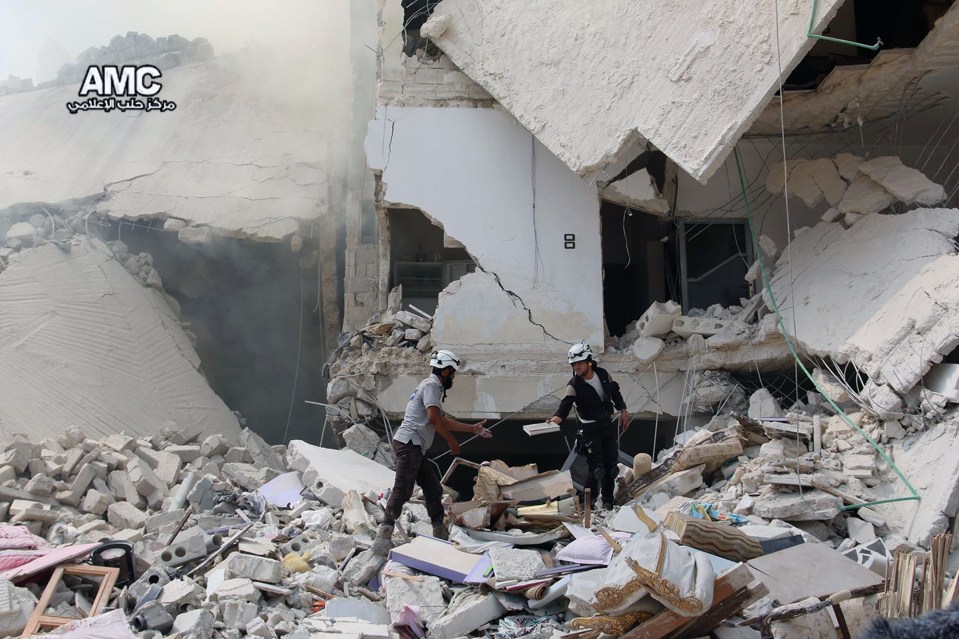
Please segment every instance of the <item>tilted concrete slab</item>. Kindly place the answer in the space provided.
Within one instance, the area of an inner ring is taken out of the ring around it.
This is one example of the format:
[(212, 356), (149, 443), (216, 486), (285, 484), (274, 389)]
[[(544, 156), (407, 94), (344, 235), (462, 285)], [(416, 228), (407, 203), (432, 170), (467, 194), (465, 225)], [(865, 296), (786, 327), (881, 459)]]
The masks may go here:
[(325, 91), (308, 83), (288, 81), (289, 71), (275, 61), (251, 54), (226, 57), (207, 63), (165, 71), (160, 98), (176, 102), (177, 110), (165, 112), (82, 112), (71, 115), (64, 104), (77, 100), (78, 85), (52, 88), (0, 98), (0, 137), (5, 151), (0, 155), (0, 211), (18, 203), (40, 202), (49, 203), (103, 196), (96, 209), (115, 218), (178, 218), (194, 225), (206, 225), (225, 235), (276, 242), (327, 211), (329, 184), (326, 164), (330, 109)]
[[(719, 166), (777, 89), (780, 72), (787, 74), (816, 41), (807, 37), (812, 2), (796, 0), (768, 3), (613, 2), (585, 3), (572, 0), (516, 2), (511, 0), (443, 0), (423, 29), (462, 71), (479, 84), (575, 172), (585, 175), (602, 169), (639, 136), (646, 138), (698, 181), (705, 181)], [(820, 33), (835, 13), (842, 0), (820, 1), (814, 27)]]
[(160, 291), (144, 287), (128, 273), (100, 240), (72, 242), (67, 252), (51, 244), (16, 254), (0, 277), (0, 436), (8, 438), (19, 431), (34, 441), (56, 436), (73, 424), (92, 437), (102, 437), (123, 431), (132, 436), (155, 434), (170, 420), (183, 428), (198, 426), (205, 434), (221, 433), (234, 442), (240, 430), (237, 420), (220, 398), (212, 391), (198, 370), (200, 359)]
[(808, 353), (830, 357), (841, 363), (850, 361), (870, 376), (871, 383), (888, 386), (900, 395), (912, 388), (929, 368), (957, 345), (955, 312), (959, 305), (954, 283), (959, 270), (953, 240), (959, 232), (959, 211), (952, 209), (920, 209), (900, 215), (869, 214), (847, 229), (836, 223), (823, 222), (797, 236), (778, 260), (771, 285), (786, 327), (799, 346)]

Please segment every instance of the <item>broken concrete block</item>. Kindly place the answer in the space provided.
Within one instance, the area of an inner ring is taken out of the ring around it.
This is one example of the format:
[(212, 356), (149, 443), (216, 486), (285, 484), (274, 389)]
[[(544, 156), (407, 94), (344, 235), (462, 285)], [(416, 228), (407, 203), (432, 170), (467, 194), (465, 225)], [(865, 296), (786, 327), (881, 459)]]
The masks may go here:
[(236, 628), (244, 632), (248, 623), (258, 616), (259, 610), (258, 606), (252, 603), (236, 600), (229, 600), (220, 603), (220, 611), (223, 623), (228, 628)]
[(158, 600), (171, 612), (179, 612), (198, 607), (205, 595), (204, 590), (191, 579), (185, 577), (171, 581), (163, 586)]
[(424, 333), (430, 332), (432, 325), (430, 321), (418, 315), (416, 315), (408, 311), (398, 311), (394, 316), (394, 320), (409, 327), (418, 329)]
[(33, 495), (40, 497), (49, 497), (55, 489), (56, 483), (53, 479), (45, 475), (34, 475), (24, 486), (23, 490)]
[(248, 637), (257, 637), (260, 639), (276, 639), (277, 636), (270, 625), (264, 620), (258, 617), (248, 622), (246, 629), (246, 633)]
[(855, 517), (850, 517), (847, 520), (848, 537), (860, 544), (869, 544), (877, 538), (875, 532), (874, 527), (871, 523)]
[(181, 532), (174, 541), (162, 549), (159, 554), (159, 560), (168, 567), (174, 567), (207, 557), (206, 537), (202, 529), (196, 527)]
[(210, 597), (211, 600), (219, 601), (236, 600), (249, 602), (259, 604), (262, 598), (261, 594), (250, 579), (242, 578), (234, 578), (222, 581)]
[(768, 390), (763, 388), (756, 391), (750, 396), (749, 402), (748, 417), (759, 420), (765, 418), (784, 417), (785, 415), (777, 401)]
[(28, 589), (15, 587), (12, 582), (5, 580), (0, 580), (0, 636), (9, 637), (18, 637), (23, 631), (36, 607), (37, 599)]
[(895, 419), (902, 415), (904, 406), (903, 401), (887, 384), (876, 384), (871, 378), (864, 386), (860, 395), (868, 401), (870, 406), (875, 412), (880, 419)]
[(159, 479), (147, 463), (138, 457), (135, 456), (130, 459), (126, 471), (130, 480), (136, 487), (138, 493), (149, 499), (152, 495), (165, 495), (168, 490), (168, 485)]
[(177, 480), (179, 470), (183, 462), (179, 456), (165, 451), (156, 451), (146, 448), (140, 448), (136, 451), (138, 456), (145, 460), (153, 470), (156, 476), (168, 487), (175, 483)]
[(146, 503), (125, 471), (114, 471), (108, 475), (108, 484), (115, 498), (119, 501), (124, 501), (138, 508), (143, 506)]
[(216, 433), (207, 437), (200, 446), (200, 455), (205, 457), (222, 456), (228, 451), (230, 447), (228, 441), (221, 435)]
[(166, 452), (176, 455), (181, 459), (183, 463), (189, 463), (201, 457), (200, 446), (196, 445), (173, 445), (165, 447)]
[(185, 639), (212, 639), (214, 628), (214, 618), (212, 612), (204, 609), (198, 609), (185, 612), (177, 616), (173, 623), (172, 630), (174, 633), (178, 633)]
[(693, 335), (701, 335), (707, 337), (715, 335), (723, 331), (730, 323), (728, 320), (723, 320), (704, 317), (694, 317), (680, 316), (673, 321), (672, 327), (672, 331), (681, 336), (687, 338)]
[(847, 189), (842, 199), (836, 207), (841, 214), (852, 214), (869, 215), (880, 212), (896, 202), (896, 198), (879, 184), (867, 176), (860, 173), (852, 182)]
[(382, 567), (386, 558), (373, 554), (371, 550), (366, 550), (355, 555), (347, 564), (343, 570), (343, 579), (353, 585), (358, 586), (366, 584)]
[(338, 597), (329, 600), (324, 610), (327, 617), (334, 618), (347, 618), (360, 619), (371, 623), (382, 624), (387, 624), (391, 623), (390, 612), (383, 606), (363, 599)]
[(859, 171), (868, 176), (903, 203), (910, 204), (917, 203), (929, 206), (943, 202), (946, 198), (946, 193), (942, 186), (934, 183), (919, 171), (904, 165), (898, 156), (884, 156), (871, 159), (859, 165)]
[(240, 553), (232, 553), (224, 563), (227, 578), (246, 578), (256, 581), (271, 583), (279, 583), (282, 576), (282, 564), (277, 560)]
[(260, 468), (252, 464), (240, 463), (224, 463), (221, 470), (223, 476), (231, 481), (245, 490), (254, 490), (260, 487), (263, 482), (261, 479)]
[(287, 465), (284, 459), (256, 433), (246, 427), (240, 434), (240, 444), (247, 449), (248, 453), (252, 456), (253, 462), (256, 466), (272, 468), (282, 472), (287, 471)]
[(430, 625), (430, 636), (439, 639), (449, 639), (470, 634), (485, 624), (497, 619), (505, 614), (506, 610), (496, 597), (492, 594), (481, 594), (470, 591), (461, 591), (453, 597), (446, 612)]
[(110, 495), (102, 493), (91, 488), (86, 494), (81, 504), (81, 509), (85, 512), (92, 513), (98, 515), (102, 515), (106, 512), (108, 507), (115, 502), (114, 498)]
[(818, 490), (805, 490), (802, 495), (785, 493), (765, 494), (755, 498), (752, 510), (753, 514), (768, 519), (782, 519), (788, 521), (830, 520), (839, 514), (839, 507), (843, 504), (841, 499)]
[(418, 342), (423, 336), (424, 332), (418, 329), (414, 328), (409, 328), (404, 331), (403, 336), (405, 340)]
[(117, 528), (142, 528), (145, 522), (145, 516), (143, 512), (133, 505), (127, 502), (120, 501), (110, 505), (107, 509), (107, 519), (111, 525)]
[(379, 436), (366, 426), (362, 424), (355, 424), (343, 432), (342, 435), (346, 447), (367, 458), (371, 459), (375, 456), (380, 440)]
[(420, 619), (430, 628), (443, 614), (447, 608), (443, 595), (443, 583), (437, 576), (424, 576), (422, 581), (410, 581), (397, 577), (385, 577), (383, 583), (386, 594), (386, 599), (392, 622), (396, 623), (402, 611), (404, 605), (417, 606), (420, 611)]
[(670, 331), (674, 320), (680, 317), (682, 310), (681, 306), (677, 303), (670, 300), (665, 302), (654, 302), (644, 313), (637, 322), (636, 327), (641, 337), (658, 337), (664, 335)]
[(653, 337), (638, 337), (630, 348), (630, 352), (643, 363), (647, 363), (652, 361), (661, 353), (665, 346), (663, 340)]
[(154, 630), (165, 634), (172, 628), (174, 620), (173, 616), (169, 613), (159, 601), (155, 600), (150, 600), (137, 607), (135, 616), (133, 614), (132, 624), (135, 628), (146, 630)]
[(122, 452), (135, 449), (136, 439), (121, 433), (119, 434), (112, 434), (101, 441), (102, 445), (116, 452)]
[(702, 475), (705, 465), (700, 465), (668, 476), (649, 485), (646, 491), (649, 495), (656, 492), (666, 493), (669, 497), (684, 495), (698, 488), (703, 485), (703, 479)]

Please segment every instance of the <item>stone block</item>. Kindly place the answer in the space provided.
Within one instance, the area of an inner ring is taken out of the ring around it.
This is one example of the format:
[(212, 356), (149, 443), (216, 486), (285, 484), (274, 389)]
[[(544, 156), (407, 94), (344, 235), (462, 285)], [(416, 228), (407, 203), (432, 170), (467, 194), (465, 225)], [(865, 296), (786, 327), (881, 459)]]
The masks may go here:
[(231, 481), (245, 490), (254, 490), (260, 487), (263, 483), (261, 474), (260, 473), (261, 467), (251, 464), (239, 463), (224, 463), (221, 471), (223, 476)]
[(249, 602), (259, 605), (262, 598), (260, 591), (254, 585), (252, 580), (244, 578), (225, 579), (210, 597), (210, 599), (222, 602), (230, 600), (235, 600)]
[(16, 471), (14, 467), (10, 465), (2, 465), (0, 468), (0, 483), (15, 480), (17, 475)]
[(166, 609), (172, 613), (177, 613), (198, 607), (205, 596), (204, 590), (190, 578), (183, 577), (169, 582), (163, 586), (158, 600), (163, 604)]
[(200, 454), (205, 457), (221, 456), (225, 455), (230, 448), (229, 444), (226, 439), (220, 434), (216, 433), (209, 436), (204, 440), (200, 447)]
[(5, 580), (0, 580), (0, 636), (7, 637), (18, 637), (24, 629), (31, 615), (36, 607), (37, 601), (33, 594), (28, 589), (15, 587), (12, 582)]
[[(185, 612), (178, 615), (173, 622), (172, 631), (179, 634), (184, 639), (212, 639), (214, 628), (214, 617), (211, 611), (203, 609), (197, 609)], [(185, 231), (190, 229), (182, 229)]]
[(848, 536), (859, 544), (868, 544), (877, 538), (874, 527), (871, 523), (855, 517), (850, 517), (847, 521)]
[(154, 565), (150, 567), (140, 575), (140, 577), (130, 586), (129, 591), (136, 601), (145, 597), (151, 590), (154, 586), (161, 588), (171, 581), (167, 572), (163, 567)]
[(449, 639), (470, 634), (485, 624), (497, 619), (506, 613), (506, 609), (493, 594), (481, 594), (471, 591), (461, 591), (452, 599), (446, 612), (430, 625), (430, 636), (436, 639)]
[(168, 490), (167, 484), (160, 480), (146, 462), (138, 457), (132, 457), (127, 467), (127, 474), (131, 481), (136, 487), (138, 493), (149, 499), (152, 495), (156, 494), (165, 495)]
[(116, 503), (112, 495), (106, 494), (94, 489), (90, 489), (83, 499), (81, 505), (81, 509), (85, 512), (92, 513), (98, 515), (103, 515), (111, 504)]
[(420, 611), (420, 619), (429, 627), (446, 612), (447, 606), (443, 596), (443, 582), (436, 576), (424, 576), (422, 581), (410, 581), (397, 577), (385, 577), (383, 584), (386, 594), (387, 605), (392, 621), (396, 623), (402, 611), (404, 605), (417, 606)]
[(136, 613), (133, 617), (132, 622), (134, 627), (145, 630), (154, 630), (165, 634), (173, 627), (174, 619), (159, 601), (153, 600), (145, 603), (137, 608)]
[(788, 521), (795, 521), (830, 520), (839, 514), (839, 508), (842, 504), (841, 499), (818, 490), (805, 490), (802, 495), (797, 494), (777, 493), (756, 497), (752, 509), (753, 514), (768, 519), (780, 519)]
[(258, 435), (250, 429), (247, 428), (240, 432), (240, 444), (245, 447), (251, 456), (255, 465), (259, 467), (268, 467), (283, 472), (287, 471), (287, 465), (282, 455), (280, 455)]
[(673, 322), (681, 316), (682, 309), (680, 305), (672, 301), (665, 302), (654, 302), (640, 318), (637, 324), (637, 328), (641, 337), (656, 337), (664, 335), (672, 329)]
[(418, 329), (424, 333), (430, 332), (432, 325), (430, 321), (420, 316), (407, 311), (399, 311), (394, 316), (394, 320), (406, 326)]
[(370, 550), (366, 550), (357, 554), (348, 562), (343, 571), (343, 579), (351, 584), (355, 586), (362, 586), (369, 582), (372, 577), (381, 569), (385, 562), (385, 558), (374, 554)]
[(176, 482), (179, 470), (183, 463), (180, 457), (174, 454), (163, 451), (157, 451), (147, 448), (138, 448), (137, 455), (149, 465), (159, 479), (168, 487)]
[(183, 463), (189, 463), (201, 457), (200, 446), (198, 445), (174, 445), (165, 447), (166, 452), (173, 454), (179, 457)]
[(343, 431), (342, 436), (346, 447), (365, 457), (372, 459), (375, 455), (377, 449), (380, 442), (380, 437), (365, 425), (361, 424), (356, 424)]
[(282, 576), (282, 564), (276, 560), (237, 552), (230, 555), (224, 563), (227, 578), (246, 578), (256, 581), (278, 584)]
[(207, 554), (206, 539), (203, 530), (198, 528), (193, 528), (181, 532), (177, 537), (174, 542), (169, 544), (160, 551), (158, 557), (160, 561), (169, 568), (174, 567), (200, 559), (205, 558)]
[(120, 501), (110, 505), (107, 509), (107, 519), (110, 524), (117, 528), (142, 528), (145, 522), (145, 514), (135, 506), (127, 502)]
[(258, 617), (248, 622), (246, 629), (246, 633), (248, 637), (257, 637), (260, 639), (276, 639), (276, 634), (267, 622)]
[(257, 605), (249, 602), (237, 600), (229, 600), (220, 603), (220, 609), (222, 620), (226, 628), (236, 628), (245, 633), (247, 623), (258, 617), (259, 609)]
[(231, 463), (251, 463), (253, 459), (248, 450), (244, 447), (232, 447), (223, 455), (225, 462)]
[(709, 337), (717, 334), (723, 331), (731, 322), (728, 320), (724, 320), (705, 317), (694, 317), (680, 316), (674, 320), (671, 328), (673, 332), (683, 337), (687, 338), (693, 335), (701, 335), (705, 337)]
[(750, 397), (748, 413), (750, 418), (760, 420), (764, 418), (783, 417), (785, 416), (778, 402), (767, 389), (762, 388), (754, 392)]
[(55, 489), (57, 483), (51, 478), (43, 474), (32, 476), (23, 489), (30, 494), (40, 497), (47, 497), (51, 495)]
[(9, 450), (0, 455), (0, 464), (6, 464), (11, 466), (16, 470), (17, 474), (21, 474), (25, 472), (28, 467), (29, 463), (32, 458), (20, 449), (12, 449), (14, 450)]
[(138, 508), (143, 506), (146, 503), (144, 499), (139, 493), (128, 475), (125, 471), (114, 471), (108, 475), (108, 484), (115, 498), (119, 501), (124, 501)]
[(630, 348), (632, 355), (644, 363), (652, 362), (661, 353), (664, 348), (665, 344), (662, 340), (654, 337), (640, 337), (635, 340)]
[(136, 445), (136, 441), (135, 438), (122, 434), (112, 434), (102, 440), (102, 445), (114, 451), (119, 452), (129, 451), (134, 449)]

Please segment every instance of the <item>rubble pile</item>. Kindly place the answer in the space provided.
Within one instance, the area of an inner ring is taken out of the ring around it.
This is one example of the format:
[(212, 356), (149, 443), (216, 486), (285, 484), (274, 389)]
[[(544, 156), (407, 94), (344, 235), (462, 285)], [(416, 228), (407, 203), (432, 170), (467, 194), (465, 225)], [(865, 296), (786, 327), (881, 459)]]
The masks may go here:
[[(271, 446), (247, 429), (236, 446), (221, 435), (170, 427), (148, 438), (115, 434), (95, 441), (76, 428), (36, 444), (20, 436), (3, 447), (0, 464), (0, 568), (0, 584), (9, 594), (0, 613), (0, 631), (7, 636), (23, 632), (41, 597), (49, 595), (45, 614), (127, 628), (149, 639), (177, 632), (183, 638), (394, 636), (560, 637), (585, 630), (615, 636), (699, 636), (721, 625), (804, 627), (822, 619), (794, 614), (803, 600), (850, 589), (857, 597), (878, 592), (895, 552), (922, 552), (876, 508), (857, 507), (880, 496), (876, 490), (896, 481), (891, 468), (850, 424), (811, 402), (784, 410), (764, 388), (748, 398), (748, 414), (717, 415), (700, 431), (681, 433), (654, 465), (647, 455), (637, 455), (633, 468), (621, 467), (618, 508), (592, 513), (582, 508), (569, 472), (454, 460), (477, 472), (472, 499), (464, 502), (449, 488), (450, 543), (434, 539), (426, 509), (414, 500), (404, 508), (388, 561), (369, 550), (394, 476), (380, 460), (389, 453), (377, 435), (359, 423), (344, 434), (351, 447), (337, 451), (293, 441), (289, 447)], [(114, 610), (86, 619), (92, 597), (68, 590), (83, 578), (65, 572), (58, 586), (49, 569), (85, 559), (105, 541), (127, 551), (129, 569), (93, 560), (118, 579), (107, 600)], [(863, 412), (848, 417), (877, 440), (891, 446), (927, 434), (907, 424), (883, 422)], [(850, 626), (867, 623), (870, 609), (858, 602), (843, 606)], [(815, 562), (822, 579), (792, 579), (795, 561)], [(957, 431), (959, 412), (952, 409), (941, 423)]]

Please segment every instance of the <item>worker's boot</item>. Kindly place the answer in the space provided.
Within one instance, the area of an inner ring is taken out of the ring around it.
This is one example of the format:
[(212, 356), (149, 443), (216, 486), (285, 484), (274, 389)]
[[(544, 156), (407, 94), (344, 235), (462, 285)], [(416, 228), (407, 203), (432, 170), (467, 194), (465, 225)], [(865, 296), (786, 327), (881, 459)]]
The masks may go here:
[(449, 539), (449, 531), (445, 523), (441, 522), (439, 523), (433, 523), (432, 528), (433, 533), (433, 537), (445, 541)]
[(392, 537), (395, 526), (388, 524), (381, 524), (378, 528), (371, 550), (374, 554), (382, 557), (386, 557), (392, 547)]

